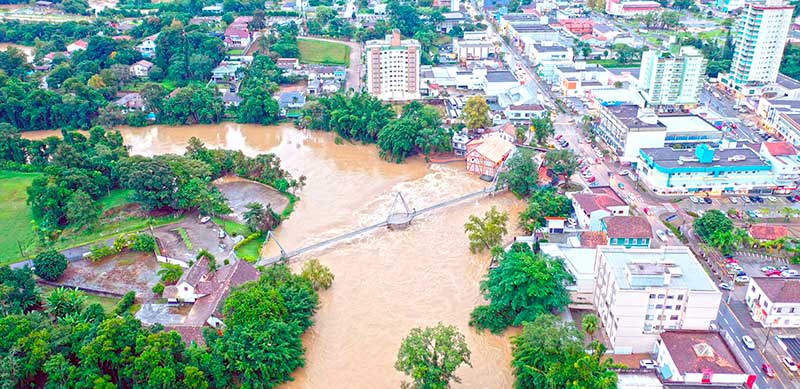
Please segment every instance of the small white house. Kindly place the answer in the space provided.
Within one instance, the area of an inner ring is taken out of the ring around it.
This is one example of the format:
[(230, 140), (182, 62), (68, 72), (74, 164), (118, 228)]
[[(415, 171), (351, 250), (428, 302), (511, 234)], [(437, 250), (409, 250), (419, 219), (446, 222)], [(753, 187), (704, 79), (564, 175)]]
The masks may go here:
[(145, 60), (140, 60), (130, 66), (129, 71), (132, 76), (137, 77), (148, 77), (150, 71), (154, 65), (153, 63)]
[(81, 39), (67, 45), (66, 48), (68, 53), (73, 53), (77, 51), (84, 50), (86, 50), (88, 46), (87, 42)]
[(796, 328), (800, 327), (800, 279), (777, 277), (752, 277), (747, 287), (746, 297), (745, 301), (748, 306), (753, 320), (758, 322), (765, 327)]
[(591, 187), (589, 193), (577, 193), (572, 195), (573, 205), (576, 215), (577, 222), (581, 228), (587, 228), (592, 231), (602, 231), (602, 219), (611, 216), (628, 216), (630, 211), (629, 205), (610, 187), (606, 186), (602, 187)]

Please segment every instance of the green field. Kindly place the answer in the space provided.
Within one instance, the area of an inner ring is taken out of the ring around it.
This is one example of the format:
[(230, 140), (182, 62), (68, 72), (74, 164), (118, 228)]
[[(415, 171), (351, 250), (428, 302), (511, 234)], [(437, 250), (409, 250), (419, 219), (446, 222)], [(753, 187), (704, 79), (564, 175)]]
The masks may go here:
[(266, 234), (262, 234), (260, 237), (256, 238), (236, 249), (235, 252), (238, 258), (245, 259), (251, 262), (259, 259), (261, 250), (265, 242), (266, 238)]
[(297, 39), (300, 55), (300, 63), (322, 64), (335, 65), (349, 65), (350, 49), (346, 44), (306, 39)]
[(212, 219), (217, 225), (221, 226), (226, 233), (231, 236), (238, 235), (243, 235), (241, 236), (246, 237), (251, 233), (246, 226), (237, 222), (217, 217), (213, 217)]
[(112, 191), (108, 196), (99, 200), (98, 203), (100, 205), (103, 212), (130, 203), (130, 198), (133, 193), (133, 190), (117, 189)]
[(27, 189), (33, 180), (42, 175), (38, 173), (25, 173), (5, 171), (0, 171), (0, 230), (5, 232), (0, 239), (0, 264), (7, 263), (11, 259), (20, 257), (19, 245), (26, 250), (36, 245), (36, 238), (31, 227), (32, 213), (30, 207), (26, 204), (27, 196)]

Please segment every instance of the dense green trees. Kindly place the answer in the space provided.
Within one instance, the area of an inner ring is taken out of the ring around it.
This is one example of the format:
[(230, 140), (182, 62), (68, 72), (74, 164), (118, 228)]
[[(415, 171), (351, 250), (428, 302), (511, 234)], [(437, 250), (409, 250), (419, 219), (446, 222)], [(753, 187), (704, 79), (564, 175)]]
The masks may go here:
[(470, 360), (471, 353), (464, 337), (455, 326), (448, 326), (438, 323), (435, 327), (413, 328), (407, 337), (402, 341), (395, 366), (397, 370), (409, 375), (413, 380), (410, 385), (406, 384), (402, 386), (417, 389), (445, 389), (450, 387), (450, 381), (461, 383), (460, 379), (455, 375), (455, 371), (463, 364), (472, 366)]
[(518, 244), (504, 254), (497, 268), (491, 270), (481, 284), (481, 290), (484, 296), (491, 303), (476, 308), (471, 315), (470, 324), (479, 329), (488, 329), (495, 333), (503, 332), (507, 326), (518, 326), (535, 319), (541, 315), (548, 315), (564, 308), (571, 301), (566, 286), (575, 280), (566, 269), (563, 260), (559, 258), (553, 258), (541, 253), (534, 253), (526, 244)]
[(279, 103), (271, 96), (278, 90), (277, 83), (284, 82), (284, 77), (271, 58), (263, 55), (257, 55), (248, 69), (240, 87), (240, 95), (242, 101), (237, 109), (237, 120), (241, 123), (273, 124), (278, 118), (280, 113)]
[(532, 192), (528, 200), (528, 205), (526, 209), (519, 214), (519, 224), (526, 232), (530, 233), (545, 225), (545, 217), (567, 217), (572, 213), (573, 209), (571, 200), (565, 196), (558, 193), (555, 188), (545, 188)]
[(693, 224), (695, 231), (699, 237), (708, 242), (714, 234), (723, 231), (733, 231), (733, 223), (725, 214), (718, 210), (712, 210), (714, 209), (708, 211), (701, 217), (695, 220)]
[(78, 315), (82, 310), (87, 298), (83, 293), (76, 289), (72, 289), (61, 287), (59, 287), (50, 292), (46, 299), (46, 312), (56, 318), (64, 318), (70, 315)]
[(548, 138), (554, 134), (554, 127), (552, 121), (548, 115), (547, 117), (543, 118), (535, 118), (531, 120), (531, 128), (535, 142), (539, 145), (545, 145)]
[(577, 155), (568, 149), (561, 149), (559, 150), (552, 150), (547, 152), (546, 156), (547, 166), (557, 175), (565, 175), (565, 183), (569, 183), (570, 178), (575, 172), (579, 164)]
[(267, 205), (266, 208), (263, 204), (255, 202), (246, 204), (246, 210), (243, 215), (246, 224), (249, 230), (254, 233), (273, 229), (279, 224), (279, 216), (272, 210), (271, 206)]
[(424, 105), (417, 101), (404, 105), (402, 116), (398, 119), (392, 121), (378, 133), (377, 143), (383, 157), (392, 159), (396, 162), (401, 162), (409, 156), (420, 153), (427, 156), (436, 151), (448, 151), (452, 149), (451, 139), (452, 135), (451, 131), (442, 128), (441, 118), (437, 110), (433, 107)]
[[(785, 48), (780, 68), (780, 72), (794, 79), (800, 79), (800, 48), (792, 44), (787, 44)], [(800, 4), (794, 7), (796, 12), (800, 8)]]
[(7, 266), (2, 266), (0, 269), (0, 317), (12, 314), (21, 314), (27, 312), (38, 305), (40, 301), (37, 290), (36, 284), (32, 276), (32, 271), (27, 267), (16, 269), (12, 269)]
[(533, 150), (523, 148), (519, 148), (506, 163), (507, 170), (500, 173), (498, 180), (499, 183), (505, 183), (510, 191), (520, 198), (524, 198), (529, 196), (537, 189), (538, 183), (538, 167), (534, 159), (535, 154)]
[(64, 255), (52, 249), (50, 250), (44, 251), (36, 255), (33, 260), (34, 273), (38, 276), (49, 281), (56, 281), (64, 272), (68, 265), (68, 261)]
[(314, 289), (314, 290), (327, 289), (333, 284), (334, 276), (330, 269), (320, 263), (318, 259), (312, 259), (305, 262), (302, 268), (301, 277), (309, 281)]
[(512, 353), (513, 358), (512, 363), (516, 377), (515, 388), (557, 389), (608, 388), (617, 387), (617, 374), (611, 369), (619, 367), (611, 360), (604, 358), (605, 348), (600, 342), (590, 343), (591, 354), (585, 351), (584, 336), (572, 322), (563, 321), (554, 315), (541, 315), (531, 322), (524, 325), (522, 333), (512, 339), (513, 348)]
[(172, 124), (180, 124), (201, 123), (206, 124), (219, 122), (222, 118), (224, 112), (224, 108), (221, 96), (215, 88), (211, 87), (197, 87), (192, 85), (178, 89), (169, 97), (163, 100), (162, 121)]
[(463, 111), (463, 116), (467, 128), (472, 129), (488, 128), (491, 124), (491, 120), (489, 116), (489, 108), (488, 104), (483, 96), (471, 96), (466, 102)]

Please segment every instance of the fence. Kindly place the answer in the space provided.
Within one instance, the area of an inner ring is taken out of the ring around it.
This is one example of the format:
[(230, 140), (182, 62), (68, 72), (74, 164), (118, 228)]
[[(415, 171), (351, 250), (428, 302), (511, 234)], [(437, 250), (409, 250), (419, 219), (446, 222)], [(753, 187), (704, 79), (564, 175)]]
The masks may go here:
[(103, 297), (121, 298), (125, 295), (121, 294), (112, 292), (104, 291), (88, 288), (58, 283), (40, 279), (37, 279), (36, 282), (40, 284), (49, 286), (54, 287), (62, 287), (66, 288), (75, 289), (95, 295)]

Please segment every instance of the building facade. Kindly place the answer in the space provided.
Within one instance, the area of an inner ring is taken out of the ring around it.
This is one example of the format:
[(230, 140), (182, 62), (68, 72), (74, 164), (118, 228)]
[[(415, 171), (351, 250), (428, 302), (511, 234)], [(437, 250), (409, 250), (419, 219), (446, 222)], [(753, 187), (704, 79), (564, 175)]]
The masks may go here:
[(765, 327), (794, 328), (800, 327), (800, 279), (777, 277), (752, 277), (748, 285), (745, 300), (751, 314), (752, 319)]
[(734, 54), (729, 74), (722, 76), (723, 83), (738, 93), (747, 96), (760, 95), (765, 85), (776, 82), (794, 7), (786, 5), (782, 0), (767, 0), (763, 3), (747, 2), (738, 20), (733, 41), (734, 47)]
[(614, 246), (622, 246), (628, 248), (650, 248), (651, 242), (653, 236), (652, 227), (646, 218), (635, 216), (612, 216), (602, 219), (601, 224), (601, 230), (605, 232), (608, 240), (608, 244)]
[(576, 193), (571, 195), (573, 206), (578, 224), (581, 228), (593, 231), (602, 231), (602, 220), (610, 216), (628, 216), (630, 211), (630, 207), (627, 202), (614, 191), (614, 189), (608, 186), (599, 186), (597, 187), (591, 187), (589, 193)]
[(615, 354), (651, 353), (659, 336), (664, 330), (687, 329), (707, 329), (717, 315), (722, 294), (687, 247), (664, 247), (657, 249), (629, 249), (617, 246), (598, 246), (594, 267), (596, 278), (593, 300), (602, 329), (606, 333)]
[(606, 13), (613, 16), (618, 16), (627, 18), (631, 18), (636, 16), (661, 11), (661, 4), (655, 1), (639, 0), (606, 0)]
[(636, 167), (640, 180), (657, 194), (666, 195), (684, 195), (694, 193), (705, 193), (709, 195), (736, 194), (771, 194), (775, 187), (773, 176), (770, 165), (751, 149), (746, 147), (714, 150), (704, 144), (693, 149), (647, 148), (640, 150), (640, 157)]
[(402, 40), (398, 30), (394, 30), (391, 35), (387, 35), (385, 40), (374, 40), (366, 42), (367, 68), (367, 88), (369, 93), (383, 100), (391, 100), (398, 101), (420, 99), (420, 43), (416, 40), (410, 39)]
[(673, 105), (686, 106), (694, 106), (698, 104), (701, 91), (703, 87), (707, 62), (699, 50), (691, 46), (681, 47), (677, 54), (655, 50), (648, 50), (643, 53), (638, 84), (638, 88), (649, 105), (656, 106)]
[(793, 145), (787, 142), (763, 142), (759, 152), (766, 162), (771, 166), (774, 180), (775, 188), (774, 192), (780, 194), (787, 194), (797, 189), (800, 178), (800, 162), (797, 150)]
[(573, 49), (556, 44), (547, 45), (537, 44), (528, 47), (529, 50), (528, 55), (535, 67), (537, 72), (543, 80), (550, 84), (555, 84), (558, 80), (555, 71), (558, 66), (568, 66), (573, 64)]

